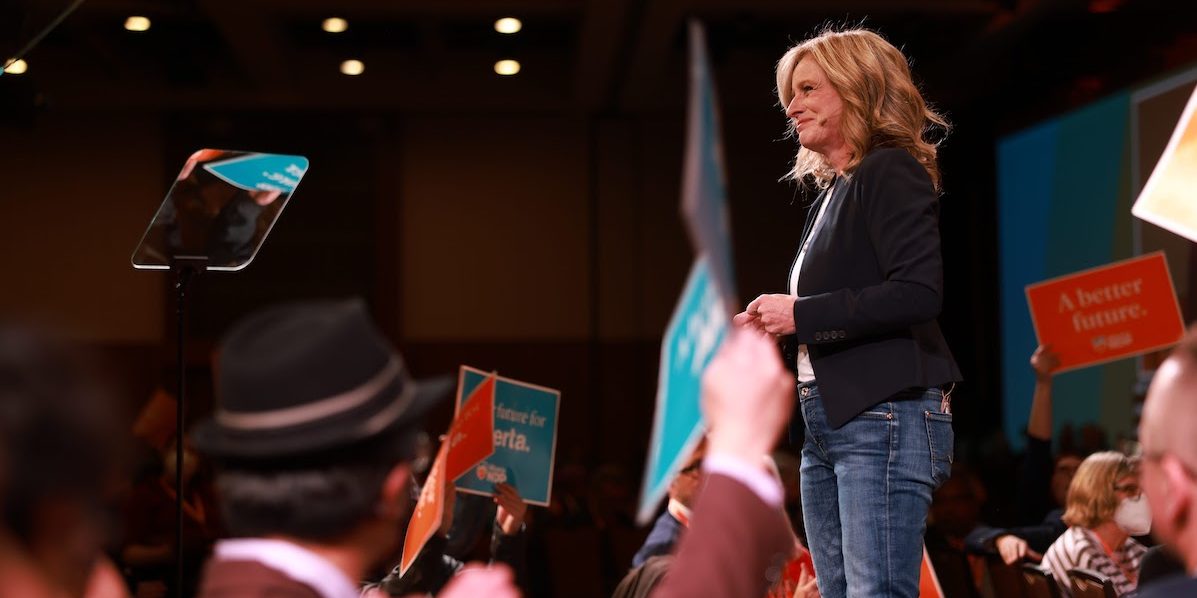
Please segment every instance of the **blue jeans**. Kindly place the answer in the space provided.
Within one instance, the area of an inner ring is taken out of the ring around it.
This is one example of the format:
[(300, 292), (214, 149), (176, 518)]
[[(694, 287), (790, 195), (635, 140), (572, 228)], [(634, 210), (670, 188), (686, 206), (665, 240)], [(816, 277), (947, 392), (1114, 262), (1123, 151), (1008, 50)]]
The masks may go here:
[(839, 429), (829, 428), (816, 382), (799, 385), (799, 399), (807, 433), (801, 455), (801, 486), (803, 517), (822, 598), (918, 597), (924, 530), (933, 490), (950, 476), (954, 437), (950, 409), (943, 411), (943, 393), (939, 388), (906, 390), (858, 415)]

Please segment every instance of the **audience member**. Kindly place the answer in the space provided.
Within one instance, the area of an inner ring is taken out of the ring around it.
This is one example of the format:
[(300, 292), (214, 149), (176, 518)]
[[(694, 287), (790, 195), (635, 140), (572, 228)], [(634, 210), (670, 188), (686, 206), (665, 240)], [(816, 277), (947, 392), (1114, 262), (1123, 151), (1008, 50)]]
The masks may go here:
[(194, 596), (202, 563), (219, 534), (216, 513), (207, 489), (202, 482), (200, 459), (188, 442), (184, 444), (183, 471), (184, 500), (183, 505), (184, 570), (181, 590), (175, 587), (177, 555), (176, 526), (177, 509), (176, 472), (176, 442), (170, 441), (161, 454), (161, 474), (142, 481), (134, 487), (125, 509), (126, 535), (121, 557), (129, 581), (138, 596), (149, 595), (147, 588), (159, 587), (168, 595)]
[[(413, 506), (409, 498), (410, 464), (416, 456), (417, 426), (424, 413), (450, 390), (445, 383), (416, 383), (408, 377), (401, 358), (377, 330), (360, 301), (298, 303), (268, 309), (239, 322), (221, 343), (217, 383), (219, 404), (213, 417), (195, 429), (194, 444), (218, 462), (217, 486), (226, 525), (234, 539), (218, 542), (205, 570), (199, 594), (204, 597), (245, 596), (356, 598), (364, 574), (393, 555)], [(467, 568), (443, 591), (442, 596), (516, 596), (509, 569), (502, 567), (484, 570)]]
[(1169, 546), (1164, 544), (1160, 544), (1148, 548), (1141, 561), (1139, 581), (1139, 589), (1142, 593), (1145, 587), (1156, 581), (1163, 580), (1178, 575), (1184, 575), (1185, 571), (1184, 563), (1180, 561)]
[(703, 480), (701, 469), (705, 448), (705, 444), (700, 444), (690, 456), (686, 463), (670, 483), (668, 490), (668, 500), (666, 511), (659, 516), (644, 543), (634, 556), (631, 566), (640, 567), (649, 557), (670, 554), (691, 519), (693, 504)]
[(1008, 528), (977, 526), (966, 538), (966, 548), (971, 554), (998, 553), (1007, 564), (1013, 565), (1026, 559), (1039, 563), (1045, 550), (1068, 529), (1062, 519), (1069, 486), (1081, 461), (1080, 456), (1070, 453), (1059, 453), (1053, 461), (1051, 451), (1053, 416), (1052, 393), (1052, 376), (1059, 366), (1059, 357), (1049, 347), (1040, 345), (1031, 357), (1030, 364), (1036, 375), (1036, 382), (1027, 429), (1027, 448), (1023, 463), (1017, 503), (1017, 509), (1022, 525)]
[(1137, 586), (1140, 563), (1146, 548), (1132, 537), (1148, 533), (1151, 525), (1151, 514), (1139, 484), (1139, 461), (1118, 452), (1106, 451), (1092, 454), (1082, 462), (1069, 489), (1066, 508), (1063, 519), (1069, 526), (1066, 532), (1051, 545), (1044, 555), (1043, 562), (1052, 572), (1064, 598), (1071, 597), (1068, 570), (1075, 568), (1089, 569), (1110, 578), (1119, 596), (1133, 592)]
[(650, 596), (667, 572), (674, 559), (673, 554), (661, 554), (648, 557), (642, 563), (630, 570), (617, 586), (611, 598), (646, 598)]
[(793, 538), (782, 510), (783, 490), (764, 465), (764, 457), (772, 451), (790, 415), (794, 399), (793, 382), (771, 340), (748, 331), (733, 332), (704, 373), (702, 407), (709, 428), (706, 457), (702, 460), (707, 482), (696, 503), (690, 528), (680, 543), (673, 564), (652, 596), (659, 598), (690, 597), (720, 598), (764, 596), (768, 588), (778, 581), (793, 549)]
[(0, 595), (27, 598), (119, 597), (128, 595), (116, 569), (102, 552), (109, 540), (111, 523), (105, 516), (104, 492), (120, 469), (125, 447), (116, 440), (121, 437), (115, 404), (80, 358), (65, 347), (32, 331), (0, 324), (0, 513)]
[(928, 528), (924, 538), (926, 550), (937, 572), (940, 584), (947, 596), (969, 597), (991, 595), (985, 558), (965, 551), (965, 539), (978, 525), (982, 505), (986, 502), (986, 491), (980, 479), (960, 461), (952, 465), (952, 475), (933, 494), (928, 520)]
[[(426, 544), (412, 567), (402, 576), (400, 566), (396, 565), (382, 581), (380, 586), (388, 595), (395, 596), (416, 592), (436, 594), (460, 571), (465, 567), (465, 563), (449, 554), (446, 548), (452, 535), (461, 529), (456, 525), (459, 500), (453, 480), (446, 479), (444, 493), (446, 498), (444, 506), (445, 514), (440, 529)], [(494, 527), (491, 537), (491, 555), (493, 562), (502, 563), (518, 574), (524, 567), (526, 538), (523, 522), (527, 507), (516, 489), (509, 484), (501, 483), (496, 485), (493, 501), (497, 506), (493, 517)], [(472, 509), (479, 509), (480, 503), (475, 500), (469, 500)], [(418, 500), (418, 492), (413, 492), (412, 500)], [(473, 499), (474, 495), (462, 495)]]
[(1156, 598), (1197, 595), (1197, 472), (1197, 444), (1193, 432), (1197, 427), (1197, 328), (1192, 328), (1180, 344), (1157, 370), (1146, 397), (1139, 429), (1143, 460), (1141, 479), (1151, 511), (1155, 537), (1167, 545), (1183, 564), (1186, 575), (1177, 575), (1144, 586), (1140, 594), (1141, 598)]

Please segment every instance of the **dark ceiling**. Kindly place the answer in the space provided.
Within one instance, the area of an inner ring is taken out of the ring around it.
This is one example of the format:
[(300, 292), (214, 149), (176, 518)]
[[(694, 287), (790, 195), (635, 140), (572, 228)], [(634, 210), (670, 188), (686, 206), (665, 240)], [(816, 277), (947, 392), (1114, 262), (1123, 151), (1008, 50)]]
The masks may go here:
[[(313, 110), (390, 112), (632, 114), (679, 108), (684, 81), (684, 23), (690, 15), (704, 20), (726, 110), (769, 107), (772, 64), (787, 45), (824, 26), (865, 23), (907, 50), (931, 100), (951, 110), (994, 110), (999, 128), (1016, 126), (1197, 61), (1197, 2), (1161, 0), (199, 0), (89, 0), (30, 53), (28, 74), (0, 78), (5, 108), (189, 110)], [(0, 48), (11, 55), (69, 5), (69, 0), (0, 0)], [(493, 19), (509, 15), (523, 19), (524, 31), (510, 37), (493, 31)], [(494, 61), (511, 56), (523, 62), (520, 75), (504, 79), (491, 72)], [(348, 57), (363, 60), (367, 71), (356, 79), (340, 75), (337, 64)], [(336, 36), (319, 30), (320, 21), (329, 15), (347, 18), (349, 30)], [(126, 16), (150, 16), (154, 27), (141, 34), (122, 29)]]

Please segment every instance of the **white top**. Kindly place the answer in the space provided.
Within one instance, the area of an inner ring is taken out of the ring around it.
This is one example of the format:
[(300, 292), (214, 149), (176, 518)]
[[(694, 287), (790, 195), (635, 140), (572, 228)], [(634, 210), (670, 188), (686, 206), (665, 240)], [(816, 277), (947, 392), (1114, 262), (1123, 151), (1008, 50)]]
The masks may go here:
[[(810, 233), (800, 249), (789, 276), (789, 293), (797, 299), (798, 293), (798, 284), (801, 270), (807, 249), (813, 239), (818, 233), (820, 224), (833, 196), (835, 185), (833, 184), (826, 192), (824, 200), (817, 213)], [(813, 367), (809, 358), (808, 349), (806, 344), (799, 345), (796, 365), (798, 382), (808, 382), (815, 379)], [(800, 324), (795, 322), (796, 327)]]
[(296, 581), (312, 588), (323, 598), (358, 598), (360, 594), (359, 586), (337, 567), (322, 557), (298, 545), (282, 540), (255, 538), (220, 540), (214, 548), (214, 556), (218, 559), (228, 561), (254, 561), (275, 570)]

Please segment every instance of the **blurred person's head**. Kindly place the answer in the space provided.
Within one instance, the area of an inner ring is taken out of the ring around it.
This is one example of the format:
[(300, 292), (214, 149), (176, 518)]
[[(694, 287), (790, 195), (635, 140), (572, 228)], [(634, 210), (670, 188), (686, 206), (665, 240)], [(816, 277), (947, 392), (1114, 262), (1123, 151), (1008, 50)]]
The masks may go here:
[(27, 329), (0, 325), (0, 505), (4, 511), (0, 545), (11, 543), (10, 549), (24, 553), (43, 581), (67, 596), (81, 595), (108, 539), (108, 521), (104, 514), (104, 492), (119, 469), (124, 450), (115, 404), (81, 357), (55, 341)]
[(704, 479), (702, 464), (706, 451), (705, 442), (701, 442), (690, 455), (686, 462), (671, 482), (668, 488), (668, 496), (672, 499), (677, 501), (688, 508), (692, 508)]
[[(1139, 459), (1115, 451), (1104, 451), (1091, 454), (1080, 464), (1069, 489), (1063, 521), (1070, 526), (1093, 529), (1103, 524), (1113, 522), (1123, 531), (1131, 535), (1141, 535), (1147, 533), (1150, 527), (1150, 514), (1146, 507), (1139, 484)], [(1144, 522), (1144, 512), (1147, 516)]]
[(947, 536), (962, 538), (974, 529), (979, 522), (981, 509), (987, 498), (987, 493), (979, 477), (961, 463), (957, 462), (952, 468), (951, 476), (934, 492), (929, 514), (929, 520), (936, 529)]
[(840, 31), (827, 31), (790, 48), (777, 63), (776, 74), (778, 96), (801, 146), (790, 176), (800, 180), (811, 174), (824, 187), (837, 173), (828, 157), (838, 152), (847, 151), (849, 159), (843, 171), (852, 171), (872, 148), (884, 146), (900, 147), (910, 152), (926, 169), (936, 189), (940, 184), (936, 143), (926, 139), (926, 132), (931, 125), (947, 130), (948, 122), (928, 106), (913, 80), (907, 60), (901, 51), (875, 32), (861, 29)]
[(362, 301), (293, 303), (264, 310), (238, 323), (222, 341), (217, 383), (218, 405), (213, 418), (198, 425), (193, 436), (196, 447), (217, 462), (216, 486), (227, 528), (233, 537), (278, 537), (310, 546), (342, 546), (356, 551), (362, 565), (368, 568), (391, 554), (410, 511), (411, 463), (417, 459), (420, 423), (425, 412), (449, 391), (446, 383), (420, 384), (410, 379), (399, 356), (371, 320)]
[(590, 510), (596, 524), (603, 526), (623, 524), (630, 524), (635, 507), (634, 500), (634, 483), (625, 468), (615, 463), (609, 463), (598, 466), (591, 478)]
[(1091, 422), (1082, 426), (1079, 433), (1080, 437), (1078, 448), (1082, 454), (1086, 455), (1101, 451), (1110, 450), (1110, 444), (1107, 431), (1102, 426)]
[(1052, 475), (1050, 481), (1050, 487), (1052, 498), (1056, 505), (1063, 507), (1066, 505), (1068, 490), (1083, 458), (1080, 454), (1073, 452), (1063, 452), (1058, 454), (1054, 460)]
[(1193, 328), (1157, 370), (1148, 391), (1140, 422), (1139, 433), (1143, 462), (1141, 480), (1153, 517), (1153, 534), (1172, 549), (1183, 560), (1190, 575), (1197, 573), (1197, 439), (1193, 432), (1197, 427), (1197, 328)]

